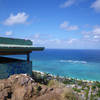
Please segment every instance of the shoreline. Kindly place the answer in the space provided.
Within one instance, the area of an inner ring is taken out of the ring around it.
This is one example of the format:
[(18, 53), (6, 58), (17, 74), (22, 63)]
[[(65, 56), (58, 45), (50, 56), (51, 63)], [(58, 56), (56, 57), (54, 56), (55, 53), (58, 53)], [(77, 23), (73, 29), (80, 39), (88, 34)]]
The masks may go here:
[[(69, 80), (73, 80), (86, 82), (91, 83), (96, 82), (100, 82), (100, 81), (96, 80), (88, 80), (76, 78), (69, 77), (65, 76), (67, 77), (61, 76), (58, 77), (63, 79), (64, 78), (65, 78)], [(49, 73), (36, 70), (32, 70), (32, 72), (36, 72), (41, 74), (42, 75), (47, 74), (55, 78), (57, 78), (57, 75), (54, 75)]]

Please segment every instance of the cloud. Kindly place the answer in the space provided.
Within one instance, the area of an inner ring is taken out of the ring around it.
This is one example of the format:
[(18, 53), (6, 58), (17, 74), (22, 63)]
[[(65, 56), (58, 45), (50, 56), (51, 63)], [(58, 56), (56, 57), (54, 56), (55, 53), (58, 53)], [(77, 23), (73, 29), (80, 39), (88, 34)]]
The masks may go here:
[(100, 12), (100, 0), (96, 0), (96, 1), (92, 3), (91, 8), (94, 8), (96, 10), (94, 11)]
[(45, 39), (37, 38), (39, 39), (34, 39), (32, 40), (35, 46), (42, 46), (46, 48), (56, 48), (65, 49), (63, 48), (68, 49), (91, 49), (96, 48), (94, 49), (99, 48), (100, 48), (100, 38), (98, 39), (97, 40), (97, 36), (91, 38), (87, 39), (89, 38), (83, 38), (85, 37), (80, 38), (76, 39), (78, 38), (65, 39), (55, 38)]
[(46, 48), (53, 48), (58, 49), (56, 48), (65, 49), (100, 49), (100, 34), (95, 34), (94, 31), (97, 32), (95, 31), (99, 29), (96, 29), (100, 27), (93, 27), (93, 29), (89, 31), (83, 31), (81, 35), (83, 36), (79, 38), (72, 37), (68, 38), (68, 37), (66, 34), (64, 38), (56, 37), (55, 39), (55, 36), (53, 36), (49, 37), (49, 34), (45, 34), (37, 33), (33, 34), (33, 38), (31, 35), (32, 38), (31, 39), (33, 42), (34, 46), (40, 46), (40, 47), (42, 46)]
[(33, 35), (33, 38), (36, 39), (40, 38), (40, 34), (38, 33), (37, 33)]
[(99, 35), (100, 35), (100, 26), (96, 27), (95, 27), (90, 31), (82, 31), (82, 34), (91, 35), (96, 35), (94, 34)]
[(17, 15), (11, 14), (10, 15), (4, 22), (4, 25), (10, 25), (19, 24), (23, 24), (27, 21), (28, 17), (28, 15), (24, 12), (20, 13), (15, 14)]
[(96, 42), (97, 43), (98, 42), (99, 44), (100, 40), (100, 26), (96, 26), (98, 27), (94, 27), (91, 31), (84, 31), (82, 32), (83, 36), (83, 40), (86, 41), (94, 43)]
[(12, 31), (9, 31), (5, 32), (5, 35), (12, 35), (13, 32)]
[(67, 0), (67, 1), (63, 3), (65, 4), (61, 4), (60, 7), (62, 8), (66, 8), (72, 6), (75, 2), (75, 0)]
[(66, 31), (70, 31), (77, 30), (80, 28), (76, 25), (70, 26), (68, 22), (66, 21), (64, 21), (61, 25), (60, 23), (60, 28), (65, 29)]
[(90, 35), (84, 35), (84, 38), (88, 38), (86, 39), (90, 38)]
[(95, 29), (94, 27), (93, 34), (100, 34), (100, 27), (96, 27)]
[[(48, 37), (49, 33), (48, 35), (47, 33), (47, 38), (45, 38), (45, 35), (39, 34), (39, 36), (36, 34), (35, 33), (33, 37), (35, 37), (30, 39), (33, 41), (34, 46), (42, 46), (46, 48), (73, 48), (73, 45), (75, 45), (78, 39), (74, 38), (68, 39), (64, 39), (52, 37), (50, 37), (52, 38)], [(63, 45), (62, 46), (62, 44), (63, 44)]]
[(35, 46), (40, 46), (51, 47), (58, 46), (59, 48), (59, 44), (60, 46), (62, 42), (61, 39), (42, 39), (38, 38), (40, 39), (32, 39), (33, 42)]
[(100, 38), (100, 36), (96, 35), (93, 37), (96, 39)]
[(91, 34), (91, 31), (82, 31), (81, 33), (85, 35)]
[(68, 40), (67, 42), (68, 44), (72, 44), (73, 42), (77, 41), (77, 39), (73, 39), (75, 38)]

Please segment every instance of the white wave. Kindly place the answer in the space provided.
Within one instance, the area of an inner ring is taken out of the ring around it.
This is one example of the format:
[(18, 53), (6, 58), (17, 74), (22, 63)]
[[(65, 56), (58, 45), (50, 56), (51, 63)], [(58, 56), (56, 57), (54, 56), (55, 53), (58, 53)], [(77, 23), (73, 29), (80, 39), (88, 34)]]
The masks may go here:
[(84, 61), (72, 60), (60, 60), (60, 62), (64, 62), (71, 63), (79, 63), (86, 64), (88, 62)]

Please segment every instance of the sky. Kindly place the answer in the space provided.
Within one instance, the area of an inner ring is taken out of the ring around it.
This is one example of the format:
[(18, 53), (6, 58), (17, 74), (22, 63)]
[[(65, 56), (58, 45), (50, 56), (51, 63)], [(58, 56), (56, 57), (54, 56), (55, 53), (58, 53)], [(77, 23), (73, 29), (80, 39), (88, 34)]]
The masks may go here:
[(65, 49), (100, 49), (100, 0), (0, 0), (0, 37), (9, 37), (16, 38), (29, 39), (33, 41), (33, 45), (36, 46), (42, 46), (46, 48)]

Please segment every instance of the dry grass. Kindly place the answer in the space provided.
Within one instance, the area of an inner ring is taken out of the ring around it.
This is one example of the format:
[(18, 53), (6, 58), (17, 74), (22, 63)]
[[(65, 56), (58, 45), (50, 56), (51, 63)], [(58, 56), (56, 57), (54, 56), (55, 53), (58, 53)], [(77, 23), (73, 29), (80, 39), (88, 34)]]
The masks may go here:
[(62, 94), (61, 95), (63, 99), (61, 100), (80, 100), (78, 96), (75, 94), (71, 88), (64, 88), (64, 90)]
[(50, 80), (49, 84), (48, 82), (48, 87), (64, 87), (65, 85), (64, 84), (59, 82), (56, 80)]
[[(60, 95), (61, 99), (59, 100), (82, 100), (79, 98), (80, 97), (76, 95), (71, 88), (66, 88), (65, 85), (55, 80), (51, 80), (48, 84), (48, 87), (52, 87), (57, 89), (57, 88), (59, 89), (55, 92), (58, 93)], [(62, 91), (61, 92), (61, 90), (62, 90)]]

